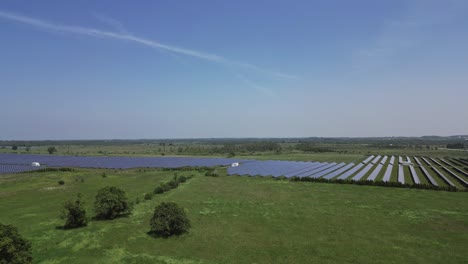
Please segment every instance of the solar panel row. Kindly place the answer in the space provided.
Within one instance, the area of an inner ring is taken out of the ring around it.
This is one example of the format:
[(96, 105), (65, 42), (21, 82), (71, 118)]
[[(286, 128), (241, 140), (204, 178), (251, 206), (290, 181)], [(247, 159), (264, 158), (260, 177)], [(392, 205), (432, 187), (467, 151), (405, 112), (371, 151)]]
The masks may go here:
[(467, 173), (460, 169), (456, 167), (453, 167), (453, 169), (454, 169), (460, 173), (466, 176), (467, 177), (468, 177), (468, 173)]
[(403, 166), (402, 165), (398, 165), (398, 182), (402, 183), (403, 184), (405, 183), (404, 174)]
[(427, 165), (432, 166), (432, 165), (429, 161), (429, 160), (424, 157), (421, 158), (426, 162)]
[(363, 168), (365, 169), (363, 169), (352, 178), (352, 180), (358, 181), (359, 180), (372, 168), (373, 164), (371, 163), (367, 165), (365, 165), (367, 166)]
[(374, 164), (382, 157), (379, 155), (373, 159), (371, 163)]
[(27, 154), (0, 154), (0, 164), (21, 165), (29, 165), (33, 162), (38, 162), (42, 165), (46, 165), (49, 167), (72, 167), (95, 168), (123, 169), (145, 167), (173, 168), (184, 167), (201, 167), (226, 166), (236, 162), (244, 162), (249, 160), (241, 160), (225, 158), (205, 158), (183, 157), (104, 157), (82, 156), (69, 156), (49, 155)]
[[(393, 163), (389, 163), (385, 172), (383, 179), (384, 182), (388, 182), (390, 180), (391, 174), (393, 167)], [(392, 158), (394, 158), (393, 156)]]
[(307, 177), (312, 175), (316, 173), (327, 169), (336, 165), (335, 161), (324, 166), (319, 167), (315, 169), (308, 171), (305, 172), (297, 175), (299, 177)]
[(366, 164), (374, 158), (374, 155), (372, 155), (370, 156), (363, 161), (362, 163)]
[(377, 166), (370, 175), (367, 180), (375, 181), (375, 179), (379, 173), (383, 166), (381, 163), (377, 165)]
[(354, 167), (348, 171), (347, 171), (338, 177), (338, 179), (345, 179), (352, 175), (353, 174), (366, 164), (363, 163), (360, 163), (358, 164)]
[(432, 185), (439, 186), (438, 184), (426, 169), (422, 166), (420, 167), (426, 177)]
[(383, 163), (384, 165), (387, 160), (389, 158), (386, 156), (384, 156), (380, 163), (383, 165)]
[(389, 164), (393, 165), (395, 161), (395, 157), (393, 155), (390, 159)]
[(331, 179), (337, 176), (338, 175), (339, 175), (349, 169), (355, 165), (354, 163), (350, 163), (345, 166), (324, 176), (325, 179)]
[(437, 159), (431, 158), (430, 158), (433, 162), (440, 166), (441, 166), (443, 165), (436, 160)]
[(415, 184), (421, 184), (420, 180), (414, 167), (415, 166), (410, 165), (409, 167), (411, 175)]
[(346, 165), (346, 163), (339, 163), (341, 164), (337, 164), (334, 166), (320, 172), (316, 173), (310, 176), (313, 178), (319, 178), (323, 176), (340, 168)]
[(414, 158), (416, 162), (419, 166), (422, 166), (422, 164), (418, 158), (416, 157), (414, 157)]
[(431, 167), (432, 169), (433, 170), (448, 184), (451, 186), (455, 187), (455, 186), (447, 177), (434, 167)]
[(468, 181), (466, 181), (462, 178), (451, 171), (447, 168), (446, 167), (442, 167), (443, 169), (449, 173), (463, 185), (463, 186), (468, 187)]
[(440, 160), (445, 164), (449, 166), (453, 166), (445, 160), (441, 158), (438, 159)]
[(43, 169), (43, 167), (32, 166), (22, 165), (0, 165), (0, 174), (10, 174), (23, 172), (32, 171), (40, 169)]

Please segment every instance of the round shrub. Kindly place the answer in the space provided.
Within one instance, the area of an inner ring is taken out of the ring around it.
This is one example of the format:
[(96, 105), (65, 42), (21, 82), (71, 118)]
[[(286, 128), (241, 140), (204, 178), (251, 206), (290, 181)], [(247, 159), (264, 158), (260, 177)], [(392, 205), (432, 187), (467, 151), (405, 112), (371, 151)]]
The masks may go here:
[(159, 205), (155, 207), (155, 210), (153, 216), (150, 221), (151, 233), (160, 236), (167, 237), (173, 235), (178, 235), (187, 232), (191, 225), (184, 210), (175, 203), (171, 202), (164, 202)]
[(78, 194), (76, 199), (75, 200), (66, 202), (64, 206), (64, 217), (66, 220), (64, 227), (68, 229), (71, 228), (76, 228), (86, 226), (88, 222), (88, 218), (86, 216), (86, 211), (85, 211), (83, 202), (81, 200), (81, 194)]
[(64, 180), (59, 180), (58, 183), (60, 185), (64, 185), (65, 184)]
[(149, 193), (147, 193), (144, 195), (144, 199), (147, 200), (151, 200), (153, 197), (153, 195)]
[(174, 189), (178, 187), (179, 183), (179, 182), (175, 180), (172, 180), (167, 183), (170, 187), (172, 189)]
[(165, 184), (161, 184), (160, 186), (163, 190), (163, 192), (166, 192), (172, 189), (171, 187), (172, 186), (168, 184), (170, 183), (163, 183)]
[(159, 186), (155, 188), (153, 192), (153, 194), (160, 194), (164, 193), (164, 189), (160, 186)]
[(5, 225), (0, 222), (0, 263), (32, 263), (32, 256), (31, 243), (28, 241), (22, 238), (18, 232), (17, 228), (11, 225)]
[(113, 219), (119, 216), (131, 213), (131, 205), (128, 200), (124, 191), (116, 187), (107, 186), (99, 190), (96, 196), (94, 207), (97, 219)]
[(185, 180), (187, 180), (185, 176), (180, 176), (179, 178), (178, 176), (178, 181), (179, 183), (183, 183), (187, 181)]

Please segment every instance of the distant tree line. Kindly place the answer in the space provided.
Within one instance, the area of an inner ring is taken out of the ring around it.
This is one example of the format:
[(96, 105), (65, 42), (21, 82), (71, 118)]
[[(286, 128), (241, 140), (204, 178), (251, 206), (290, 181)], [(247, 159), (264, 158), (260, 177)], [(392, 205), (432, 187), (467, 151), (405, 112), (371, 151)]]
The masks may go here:
[(311, 142), (303, 142), (296, 145), (296, 149), (301, 151), (308, 152), (315, 152), (319, 153), (324, 152), (332, 152), (336, 151), (332, 149), (327, 147), (319, 146), (315, 143)]
[(451, 149), (463, 149), (465, 148), (465, 144), (461, 142), (456, 142), (458, 143), (450, 143), (446, 145), (446, 148)]

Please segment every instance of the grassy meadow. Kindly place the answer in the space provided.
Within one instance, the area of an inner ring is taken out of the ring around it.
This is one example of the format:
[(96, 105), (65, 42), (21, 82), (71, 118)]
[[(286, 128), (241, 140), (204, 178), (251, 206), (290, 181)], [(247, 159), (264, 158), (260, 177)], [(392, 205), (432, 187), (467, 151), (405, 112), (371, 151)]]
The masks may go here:
[[(465, 263), (468, 258), (468, 202), (468, 192), (446, 192), (366, 186), (294, 182), (269, 178), (228, 176), (223, 171), (219, 177), (208, 177), (197, 171), (179, 171), (178, 175), (195, 175), (189, 181), (166, 193), (154, 196), (152, 200), (143, 201), (143, 195), (151, 191), (162, 182), (171, 180), (175, 172), (158, 170), (102, 170), (78, 169), (72, 172), (39, 172), (0, 176), (0, 222), (17, 226), (21, 234), (32, 242), (34, 263), (442, 263)], [(125, 189), (130, 201), (141, 200), (135, 207), (132, 215), (109, 221), (91, 221), (87, 227), (70, 230), (60, 229), (64, 222), (59, 216), (64, 203), (78, 192), (83, 194), (89, 216), (92, 216), (92, 206), (97, 189), (110, 185)], [(181, 236), (168, 238), (155, 238), (147, 234), (149, 230), (149, 220), (155, 206), (163, 201), (173, 201), (184, 207), (192, 224), (190, 232)], [(65, 181), (64, 185), (57, 184), (60, 179)], [(107, 177), (101, 177), (105, 171)]]

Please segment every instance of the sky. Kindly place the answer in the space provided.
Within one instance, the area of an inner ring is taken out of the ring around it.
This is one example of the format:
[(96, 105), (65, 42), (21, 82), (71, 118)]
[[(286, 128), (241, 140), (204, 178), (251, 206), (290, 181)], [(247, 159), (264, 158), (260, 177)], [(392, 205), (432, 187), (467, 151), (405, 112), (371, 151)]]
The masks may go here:
[(32, 1), (2, 0), (0, 4), (0, 140), (188, 138), (257, 137), (356, 137), (446, 135), (468, 134), (468, 0), (411, 0), (379, 1), (370, 0), (276, 1), (140, 1), (136, 4), (130, 1)]

